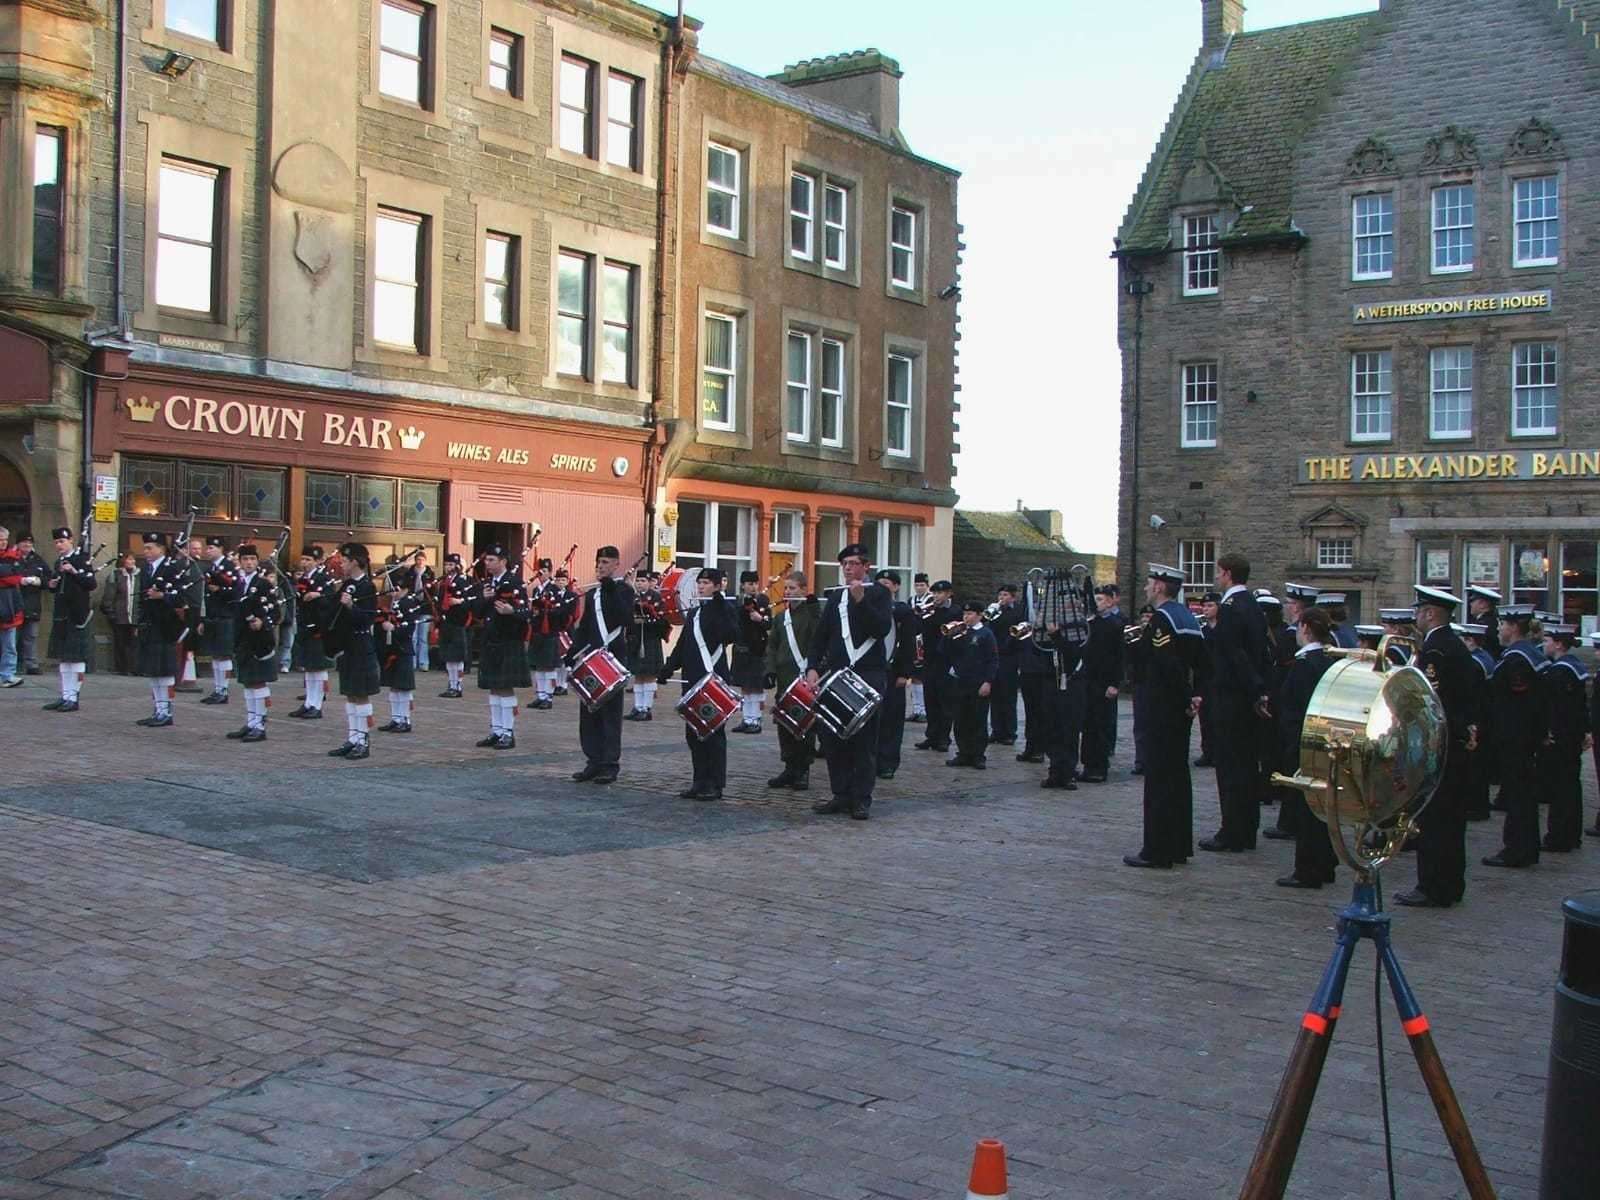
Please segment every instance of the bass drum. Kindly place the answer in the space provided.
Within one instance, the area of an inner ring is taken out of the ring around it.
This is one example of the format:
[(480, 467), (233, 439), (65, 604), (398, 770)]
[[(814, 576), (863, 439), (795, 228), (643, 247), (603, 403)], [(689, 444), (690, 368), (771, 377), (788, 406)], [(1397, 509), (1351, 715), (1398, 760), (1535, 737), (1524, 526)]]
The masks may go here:
[(683, 625), (688, 615), (698, 604), (700, 599), (697, 586), (698, 571), (686, 570), (675, 564), (662, 577), (661, 588), (668, 621), (674, 625)]

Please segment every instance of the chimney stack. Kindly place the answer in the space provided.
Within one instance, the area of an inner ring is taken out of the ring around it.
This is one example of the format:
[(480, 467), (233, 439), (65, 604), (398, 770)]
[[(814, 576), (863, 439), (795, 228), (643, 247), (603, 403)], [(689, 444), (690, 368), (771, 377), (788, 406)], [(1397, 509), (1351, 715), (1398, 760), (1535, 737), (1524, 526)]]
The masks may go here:
[(869, 49), (801, 61), (770, 77), (797, 90), (802, 90), (824, 101), (865, 115), (883, 136), (894, 137), (898, 129), (899, 107), (899, 81), (903, 74), (896, 60), (874, 49)]
[(1201, 0), (1202, 12), (1202, 51), (1219, 51), (1230, 37), (1243, 31), (1245, 6), (1242, 0)]

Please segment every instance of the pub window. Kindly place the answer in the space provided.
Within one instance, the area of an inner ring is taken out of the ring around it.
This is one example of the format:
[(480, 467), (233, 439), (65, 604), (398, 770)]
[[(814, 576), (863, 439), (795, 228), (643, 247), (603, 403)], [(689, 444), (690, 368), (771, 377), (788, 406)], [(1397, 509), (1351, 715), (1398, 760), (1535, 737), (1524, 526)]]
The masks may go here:
[(848, 524), (843, 516), (834, 514), (822, 514), (817, 523), (813, 559), (814, 566), (812, 583), (815, 594), (820, 596), (828, 588), (841, 586), (841, 570), (837, 560), (838, 552), (844, 547)]
[(917, 229), (918, 213), (913, 209), (896, 204), (891, 210), (890, 223), (890, 247), (891, 281), (894, 287), (912, 289), (917, 287), (918, 272), (917, 261)]
[(868, 552), (868, 559), (873, 568), (897, 571), (900, 575), (903, 586), (908, 586), (911, 574), (916, 570), (916, 537), (918, 526), (909, 522), (887, 519), (866, 519), (861, 524), (862, 541)]
[(423, 321), (422, 304), (422, 277), (426, 216), (381, 207), (375, 221), (373, 340), (377, 343), (414, 352), (421, 351)]
[(285, 509), (285, 472), (280, 469), (241, 467), (237, 468), (236, 515), (240, 521), (284, 522)]
[(559, 71), (559, 143), (562, 150), (588, 157), (594, 156), (594, 129), (593, 124), (595, 63), (572, 55), (562, 55)]
[(747, 507), (715, 502), (679, 501), (676, 531), (676, 557), (680, 566), (691, 572), (703, 567), (717, 567), (735, 581), (740, 571), (753, 567), (754, 511)]
[(1217, 445), (1219, 421), (1219, 399), (1218, 364), (1214, 362), (1185, 363), (1182, 370), (1182, 446), (1189, 448), (1213, 447)]
[(354, 481), (355, 505), (354, 514), (356, 527), (392, 529), (396, 527), (396, 480), (383, 478), (357, 477)]
[(1394, 224), (1393, 197), (1391, 192), (1354, 196), (1352, 210), (1353, 252), (1352, 277), (1358, 281), (1392, 278), (1394, 257)]
[(166, 29), (196, 39), (220, 44), (222, 30), (221, 7), (220, 0), (166, 0), (164, 22)]
[(488, 43), (488, 85), (491, 90), (516, 98), (522, 96), (522, 51), (523, 39), (518, 35), (493, 26)]
[(1452, 577), (1452, 566), (1453, 544), (1449, 541), (1420, 541), (1417, 546), (1416, 582), (1424, 586), (1448, 588)]
[(32, 286), (37, 291), (58, 293), (62, 283), (62, 253), (65, 210), (65, 164), (66, 130), (42, 125), (36, 127), (34, 139)]
[(483, 302), (484, 324), (510, 331), (518, 327), (516, 284), (519, 239), (514, 236), (491, 231), (485, 235), (484, 255)]
[(1392, 436), (1393, 385), (1391, 351), (1368, 351), (1353, 353), (1351, 369), (1351, 436), (1354, 441), (1386, 440)]
[(215, 316), (218, 272), (216, 249), (219, 241), (221, 172), (217, 167), (163, 156), (159, 170), (158, 219), (156, 269), (156, 303), (163, 308)]
[(1516, 436), (1556, 434), (1559, 401), (1558, 390), (1558, 346), (1553, 342), (1519, 343), (1513, 347), (1513, 407), (1512, 434)]
[(1212, 295), (1218, 293), (1220, 281), (1219, 214), (1210, 213), (1184, 218), (1183, 261), (1183, 294), (1187, 296)]
[(401, 526), (407, 530), (438, 531), (441, 526), (441, 486), (437, 483), (402, 481), (401, 486)]
[(383, 0), (380, 6), (379, 39), (380, 43), (378, 91), (384, 96), (425, 108), (431, 107), (429, 95), (430, 67), (428, 61), (431, 10), (430, 6), (399, 0)]
[[(1464, 551), (1464, 583), (1465, 587), (1482, 586), (1499, 592), (1505, 585), (1502, 563), (1502, 547), (1500, 542), (1486, 542), (1474, 543), (1468, 542)], [(1496, 631), (1490, 631), (1492, 637)]]
[(789, 195), (790, 255), (796, 258), (809, 261), (815, 257), (816, 193), (816, 181), (812, 176), (798, 172), (791, 173)]
[(1600, 607), (1600, 582), (1597, 578), (1597, 549), (1595, 541), (1568, 541), (1561, 544), (1561, 594), (1559, 611), (1566, 622), (1580, 623), (1584, 634), (1592, 633)]
[(1430, 351), (1430, 435), (1435, 438), (1469, 438), (1472, 433), (1472, 413), (1474, 354), (1472, 347), (1440, 347)]
[(607, 260), (604, 266), (602, 289), (602, 314), (601, 377), (603, 381), (632, 386), (635, 378), (634, 327), (636, 270), (632, 265)]
[(124, 457), (121, 471), (122, 510), (128, 514), (140, 517), (170, 515), (177, 509), (174, 503), (174, 464), (168, 461), (146, 460)]
[(702, 423), (705, 428), (732, 431), (737, 428), (737, 376), (738, 316), (708, 311), (705, 315), (703, 340), (704, 346), (703, 369)]
[(1214, 540), (1185, 539), (1180, 541), (1178, 548), (1178, 568), (1183, 572), (1186, 586), (1209, 586), (1215, 581), (1215, 567), (1217, 556), (1216, 544)]
[(233, 491), (230, 466), (221, 464), (199, 463), (182, 463), (182, 490), (184, 511), (194, 508), (199, 519), (214, 520), (230, 520), (233, 516)]
[(308, 472), (306, 479), (306, 524), (348, 527), (353, 523), (350, 519), (350, 480), (348, 476), (313, 473)]
[(1559, 176), (1550, 175), (1516, 180), (1514, 191), (1514, 266), (1521, 267), (1553, 265), (1560, 261), (1560, 217)]
[(608, 163), (630, 170), (638, 170), (640, 160), (638, 130), (642, 91), (642, 79), (613, 69), (607, 76), (607, 113), (606, 158)]
[(1347, 569), (1354, 567), (1354, 539), (1347, 537), (1333, 537), (1317, 539), (1317, 565), (1319, 569)]
[(1548, 610), (1550, 602), (1548, 546), (1544, 543), (1513, 543), (1511, 554), (1513, 581), (1511, 603), (1532, 604), (1539, 610)]
[(563, 250), (558, 259), (557, 330), (557, 374), (589, 378), (589, 329), (591, 256)]
[(1475, 254), (1475, 187), (1470, 184), (1436, 187), (1432, 193), (1432, 271), (1436, 274), (1465, 272), (1473, 269)]
[(706, 228), (710, 232), (731, 238), (740, 238), (741, 180), (741, 152), (733, 147), (710, 141), (707, 148), (706, 200)]

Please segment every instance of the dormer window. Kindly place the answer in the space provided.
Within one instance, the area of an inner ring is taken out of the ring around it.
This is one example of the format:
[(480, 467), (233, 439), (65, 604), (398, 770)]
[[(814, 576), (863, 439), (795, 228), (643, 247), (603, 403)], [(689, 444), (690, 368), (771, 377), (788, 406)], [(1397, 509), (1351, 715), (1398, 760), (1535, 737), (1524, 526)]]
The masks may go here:
[(1216, 295), (1220, 284), (1219, 214), (1213, 212), (1186, 217), (1183, 223), (1183, 295), (1188, 296)]

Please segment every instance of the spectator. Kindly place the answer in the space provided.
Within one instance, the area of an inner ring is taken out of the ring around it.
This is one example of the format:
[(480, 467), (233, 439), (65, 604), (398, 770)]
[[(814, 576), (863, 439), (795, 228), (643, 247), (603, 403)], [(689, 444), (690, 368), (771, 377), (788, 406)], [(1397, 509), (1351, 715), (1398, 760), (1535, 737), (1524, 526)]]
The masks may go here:
[(28, 675), (41, 674), (38, 657), (37, 634), (42, 612), (43, 583), (49, 579), (51, 572), (48, 562), (37, 552), (30, 532), (21, 532), (16, 539), (16, 546), (24, 579), (35, 581), (22, 583), (20, 592), (23, 614), (23, 621), (17, 632), (17, 654), (19, 671)]
[(114, 670), (119, 674), (127, 676), (136, 672), (137, 630), (135, 615), (138, 587), (138, 571), (133, 553), (123, 553), (113, 568), (107, 584), (102, 594), (100, 609), (112, 625)]
[(10, 530), (0, 526), (0, 687), (20, 687), (24, 681), (19, 672), (17, 652), (18, 631), (23, 622), (23, 608), (20, 590), (25, 580), (33, 578), (24, 574), (20, 552), (10, 544)]

